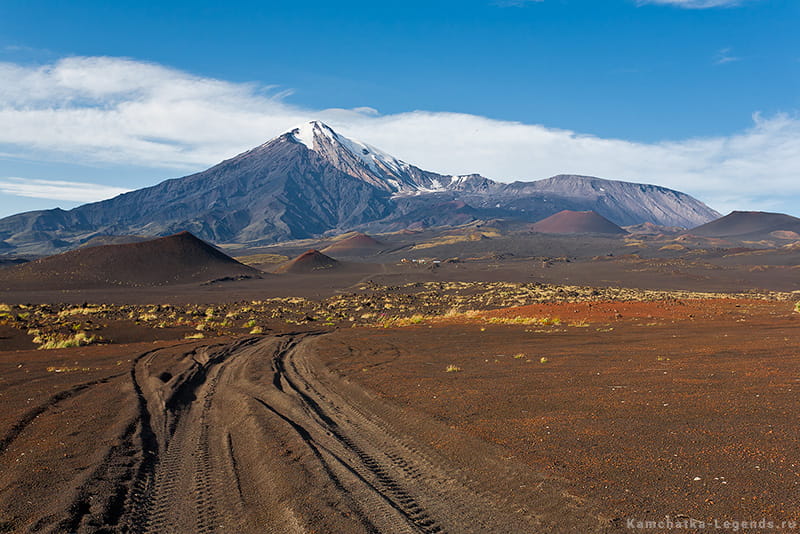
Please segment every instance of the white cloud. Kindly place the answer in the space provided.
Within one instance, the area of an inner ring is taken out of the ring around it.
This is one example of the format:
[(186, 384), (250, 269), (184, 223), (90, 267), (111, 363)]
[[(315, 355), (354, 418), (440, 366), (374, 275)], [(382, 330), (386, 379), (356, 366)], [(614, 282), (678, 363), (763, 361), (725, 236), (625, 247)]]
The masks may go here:
[[(735, 135), (652, 143), (600, 138), (570, 131), (456, 113), (410, 112), (383, 116), (372, 108), (310, 110), (289, 104), (286, 92), (256, 84), (240, 84), (200, 77), (158, 65), (126, 59), (74, 57), (38, 68), (0, 62), (0, 152), (21, 158), (58, 160), (66, 158), (84, 163), (104, 163), (153, 168), (153, 183), (165, 175), (164, 168), (197, 171), (254, 146), (306, 120), (321, 119), (346, 135), (359, 138), (423, 168), (445, 173), (477, 172), (500, 181), (539, 179), (560, 173), (576, 173), (662, 185), (692, 193), (721, 211), (733, 208), (770, 208), (800, 197), (800, 120), (796, 115), (754, 116), (752, 127)], [(92, 188), (75, 187), (70, 199), (82, 201), (96, 200)]]
[(639, 5), (649, 4), (670, 5), (687, 9), (703, 9), (719, 7), (732, 7), (740, 5), (749, 0), (636, 0)]
[(12, 177), (0, 178), (0, 193), (23, 197), (84, 202), (92, 202), (107, 199), (129, 191), (127, 189), (90, 183), (31, 179)]
[(719, 50), (715, 56), (714, 61), (715, 64), (720, 65), (728, 63), (740, 61), (743, 58), (732, 55), (732, 48), (724, 48)]

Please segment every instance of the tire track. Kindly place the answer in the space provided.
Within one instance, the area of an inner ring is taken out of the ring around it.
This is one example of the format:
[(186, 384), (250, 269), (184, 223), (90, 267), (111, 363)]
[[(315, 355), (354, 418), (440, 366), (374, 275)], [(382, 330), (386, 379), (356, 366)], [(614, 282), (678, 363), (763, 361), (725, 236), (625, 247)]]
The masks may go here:
[[(128, 525), (132, 531), (142, 534), (176, 532), (213, 533), (225, 519), (216, 506), (227, 481), (219, 474), (211, 444), (215, 430), (209, 418), (224, 361), (255, 340), (245, 339), (228, 345), (200, 347), (184, 354), (188, 367), (174, 379), (164, 383), (145, 376), (145, 357), (152, 358), (156, 353), (145, 354), (134, 368), (133, 374), (135, 385), (140, 401), (143, 432), (143, 449), (148, 451), (135, 485), (135, 497), (129, 501)], [(162, 422), (154, 428), (152, 422), (154, 418)]]
[[(420, 479), (420, 473), (398, 454), (384, 452), (372, 456), (356, 443), (339, 424), (330, 417), (322, 407), (323, 404), (337, 414), (344, 414), (345, 410), (332, 402), (305, 378), (288, 352), (279, 360), (278, 367), (284, 378), (291, 386), (294, 392), (310, 407), (314, 414), (326, 424), (327, 429), (340, 443), (343, 447), (353, 453), (358, 459), (360, 463), (372, 476), (381, 492), (407, 519), (420, 532), (427, 534), (445, 533), (444, 529), (405, 487), (400, 477), (392, 474), (397, 472), (392, 465), (402, 466), (401, 471), (407, 475), (410, 480)], [(351, 417), (358, 412), (349, 405)], [(302, 381), (302, 388), (298, 383)], [(353, 420), (346, 420), (352, 424)], [(389, 462), (380, 457), (385, 457)]]
[[(463, 469), (451, 469), (446, 460), (427, 447), (412, 436), (397, 434), (394, 418), (401, 420), (410, 416), (407, 412), (387, 411), (357, 388), (322, 369), (318, 371), (309, 356), (312, 350), (305, 344), (280, 356), (276, 365), (286, 389), (297, 397), (308, 415), (320, 430), (315, 436), (331, 450), (343, 451), (338, 455), (349, 462), (350, 467), (372, 483), (382, 496), (400, 510), (415, 532), (431, 533), (456, 532), (486, 532), (539, 531), (544, 529), (540, 519), (515, 503), (501, 492), (519, 485), (518, 475), (513, 469), (487, 457), (489, 465), (489, 479), (472, 480)], [(562, 502), (564, 497), (559, 489), (552, 493), (551, 503)], [(595, 524), (595, 518), (587, 518), (586, 525)], [(449, 436), (449, 429), (435, 430), (437, 437), (442, 430)]]
[[(333, 446), (321, 446), (315, 443), (310, 432), (297, 422), (279, 414), (296, 429), (307, 444), (317, 450), (316, 456), (320, 458), (320, 450), (326, 451), (339, 461), (339, 463), (366, 484), (371, 492), (383, 499), (388, 506), (401, 515), (412, 531), (427, 534), (443, 534), (445, 530), (418, 499), (412, 494), (399, 477), (394, 476), (391, 464), (376, 454), (371, 454), (358, 444), (339, 423), (333, 419), (321, 405), (325, 403), (331, 406), (326, 397), (318, 391), (301, 385), (308, 386), (307, 381), (303, 379), (292, 359), (298, 341), (287, 345), (275, 355), (274, 366), (276, 377), (273, 382), (278, 381), (287, 387), (281, 390), (295, 397), (324, 434), (336, 442)], [(346, 454), (337, 455), (333, 453), (333, 449), (342, 449)], [(346, 461), (344, 456), (348, 456), (356, 461)], [(342, 413), (342, 409), (334, 408), (333, 412)], [(331, 472), (331, 467), (327, 466), (326, 471)]]
[[(435, 534), (456, 533), (546, 531), (540, 522), (506, 499), (506, 495), (473, 485), (462, 469), (454, 469), (425, 442), (400, 432), (393, 412), (320, 366), (311, 358), (312, 339), (321, 333), (307, 332), (248, 339), (227, 345), (205, 346), (184, 354), (168, 381), (158, 380), (157, 365), (149, 365), (158, 352), (141, 355), (131, 372), (140, 405), (138, 429), (141, 438), (142, 458), (118, 529), (108, 530), (145, 534), (237, 532), (310, 532)], [(514, 483), (512, 470), (499, 471), (500, 485)], [(447, 429), (431, 430), (437, 438)]]

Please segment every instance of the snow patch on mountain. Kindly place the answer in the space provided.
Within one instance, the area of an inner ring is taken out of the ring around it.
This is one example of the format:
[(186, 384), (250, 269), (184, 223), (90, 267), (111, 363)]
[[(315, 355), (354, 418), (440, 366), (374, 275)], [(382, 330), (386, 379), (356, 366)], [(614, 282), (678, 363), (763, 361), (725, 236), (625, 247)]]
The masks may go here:
[[(356, 139), (348, 138), (337, 133), (325, 124), (319, 121), (311, 121), (300, 125), (291, 131), (293, 138), (311, 150), (323, 154), (331, 150), (338, 151), (343, 148), (351, 158), (359, 162), (378, 177), (383, 179), (396, 190), (403, 189), (403, 175), (407, 173), (410, 165), (375, 147)], [(345, 156), (339, 152), (339, 158)]]

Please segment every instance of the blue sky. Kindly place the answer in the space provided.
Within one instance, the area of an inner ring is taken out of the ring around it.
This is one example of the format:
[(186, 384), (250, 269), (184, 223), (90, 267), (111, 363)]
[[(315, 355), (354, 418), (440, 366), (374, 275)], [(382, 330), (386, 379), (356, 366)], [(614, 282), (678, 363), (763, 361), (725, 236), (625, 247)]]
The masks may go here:
[(459, 173), (477, 171), (497, 180), (537, 179), (565, 171), (664, 185), (691, 193), (718, 209), (767, 209), (800, 215), (800, 40), (796, 27), (800, 17), (798, 0), (497, 0), (345, 2), (134, 2), (3, 0), (0, 13), (0, 216), (33, 208), (66, 207), (198, 170), (261, 142), (303, 120), (321, 118), (346, 135), (353, 135), (432, 171)]

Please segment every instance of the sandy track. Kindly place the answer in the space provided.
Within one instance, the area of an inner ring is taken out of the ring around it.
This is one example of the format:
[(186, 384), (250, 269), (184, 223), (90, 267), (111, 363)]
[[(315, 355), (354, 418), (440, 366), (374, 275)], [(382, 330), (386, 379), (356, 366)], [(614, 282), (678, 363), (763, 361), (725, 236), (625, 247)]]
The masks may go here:
[(449, 428), (398, 409), (328, 371), (316, 356), (315, 346), (328, 337), (307, 332), (262, 338), (249, 338), (226, 344), (181, 346), (150, 351), (134, 359), (130, 374), (136, 415), (117, 424), (118, 438), (76, 489), (70, 504), (29, 524), (28, 531), (63, 532), (207, 533), (217, 532), (252, 533), (336, 532), (340, 533), (549, 532), (604, 531), (609, 524), (597, 518), (553, 481), (500, 459), (486, 443), (465, 441), (460, 458), (445, 458), (433, 444), (457, 438)]

